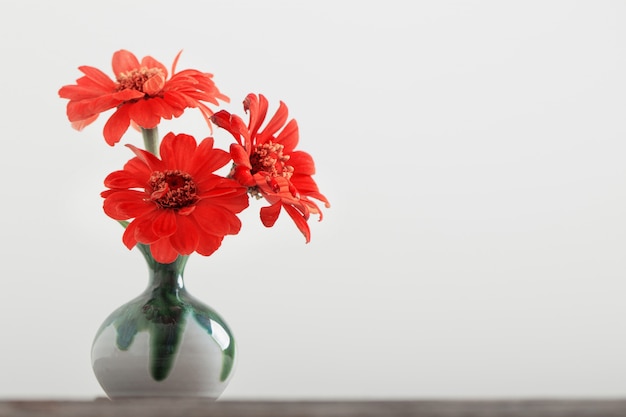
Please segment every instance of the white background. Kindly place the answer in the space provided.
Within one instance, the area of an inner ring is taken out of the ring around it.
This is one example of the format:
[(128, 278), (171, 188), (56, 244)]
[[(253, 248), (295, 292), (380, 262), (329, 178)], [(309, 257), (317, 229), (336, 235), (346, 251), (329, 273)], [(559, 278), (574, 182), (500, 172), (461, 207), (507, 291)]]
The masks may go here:
[[(238, 236), (228, 237), (214, 257), (192, 256), (185, 275), (189, 291), (222, 313), (236, 334), (240, 354), (236, 373), (223, 398), (353, 398), (604, 397), (626, 395), (626, 118), (626, 2), (616, 1), (230, 1), (24, 1), (4, 1), (0, 6), (1, 151), (0, 397), (92, 397), (104, 395), (90, 371), (90, 346), (98, 326), (111, 311), (143, 290), (148, 272), (139, 253), (123, 247), (121, 227), (102, 212), (102, 179), (132, 156), (124, 146), (108, 147), (101, 136), (105, 116), (81, 132), (72, 131), (57, 91), (80, 76), (78, 65), (96, 66), (111, 75), (111, 54), (120, 48), (155, 57), (169, 67), (178, 50), (184, 49), (178, 69), (193, 68), (213, 73), (218, 87), (232, 99), (224, 108), (241, 114), (241, 102), (248, 92), (264, 93), (274, 106), (283, 99), (300, 125), (300, 148), (314, 155), (318, 170), (315, 179), (332, 204), (322, 222), (311, 221), (312, 242), (308, 245), (286, 216), (271, 230), (260, 225), (257, 201), (242, 216), (244, 227)], [(190, 110), (180, 119), (159, 127), (202, 137), (208, 134), (198, 110)], [(139, 134), (130, 130), (121, 142), (141, 144)], [(218, 144), (228, 147), (229, 137), (217, 131)]]

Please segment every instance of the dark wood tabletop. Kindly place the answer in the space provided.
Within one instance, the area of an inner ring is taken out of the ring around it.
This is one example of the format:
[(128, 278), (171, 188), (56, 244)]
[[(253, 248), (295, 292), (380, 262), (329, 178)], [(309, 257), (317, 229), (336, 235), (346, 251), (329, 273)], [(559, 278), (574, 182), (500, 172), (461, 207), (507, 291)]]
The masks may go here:
[(595, 399), (565, 400), (561, 399), (485, 400), (368, 400), (272, 401), (246, 400), (242, 401), (222, 400), (214, 401), (190, 398), (161, 398), (157, 399), (134, 399), (113, 401), (102, 399), (73, 401), (36, 399), (0, 400), (0, 417), (111, 417), (115, 416), (144, 417), (163, 417), (167, 416), (196, 417), (363, 417), (555, 417), (626, 417), (626, 399), (599, 400)]

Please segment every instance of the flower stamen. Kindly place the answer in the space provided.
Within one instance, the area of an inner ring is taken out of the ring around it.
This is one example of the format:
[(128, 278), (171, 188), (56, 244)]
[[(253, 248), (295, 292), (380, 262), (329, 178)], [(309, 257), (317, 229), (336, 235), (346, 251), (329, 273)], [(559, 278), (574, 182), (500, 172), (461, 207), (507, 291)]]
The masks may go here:
[(276, 144), (271, 141), (257, 146), (256, 148), (250, 157), (251, 169), (251, 174), (253, 175), (258, 172), (264, 172), (271, 177), (276, 177), (281, 176), (290, 179), (293, 174), (294, 168), (291, 166), (286, 164), (290, 157), (289, 155), (283, 155), (284, 144)]
[(149, 180), (149, 188), (150, 196), (149, 201), (153, 202), (160, 208), (167, 209), (180, 210), (193, 205), (198, 201), (196, 184), (188, 173), (178, 170), (167, 170), (165, 171), (154, 171)]
[(131, 89), (150, 95), (152, 94), (144, 90), (147, 81), (156, 76), (157, 76), (164, 80), (165, 76), (160, 68), (150, 68), (142, 67), (142, 68), (120, 73), (117, 78), (118, 85), (117, 90), (120, 91), (126, 89)]

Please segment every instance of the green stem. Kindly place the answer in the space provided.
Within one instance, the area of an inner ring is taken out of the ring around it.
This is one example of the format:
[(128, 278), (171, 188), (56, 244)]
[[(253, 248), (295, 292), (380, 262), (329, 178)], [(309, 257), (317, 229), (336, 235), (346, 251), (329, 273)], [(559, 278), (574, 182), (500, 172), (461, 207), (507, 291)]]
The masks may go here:
[(158, 129), (156, 126), (155, 128), (149, 129), (141, 128), (142, 135), (144, 140), (145, 149), (150, 152), (156, 156), (159, 156), (158, 147), (159, 140), (158, 133)]

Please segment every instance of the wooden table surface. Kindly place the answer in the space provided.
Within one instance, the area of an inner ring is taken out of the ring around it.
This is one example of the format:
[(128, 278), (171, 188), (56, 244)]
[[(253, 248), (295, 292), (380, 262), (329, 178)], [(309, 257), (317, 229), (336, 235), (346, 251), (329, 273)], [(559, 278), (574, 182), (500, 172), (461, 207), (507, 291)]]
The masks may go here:
[(0, 400), (0, 417), (111, 417), (115, 416), (144, 417), (332, 417), (481, 417), (626, 417), (626, 399), (602, 400), (474, 400), (415, 400), (327, 401), (234, 401), (227, 400), (213, 401), (197, 399), (182, 399), (145, 399), (114, 401), (99, 399), (90, 401), (34, 400)]

